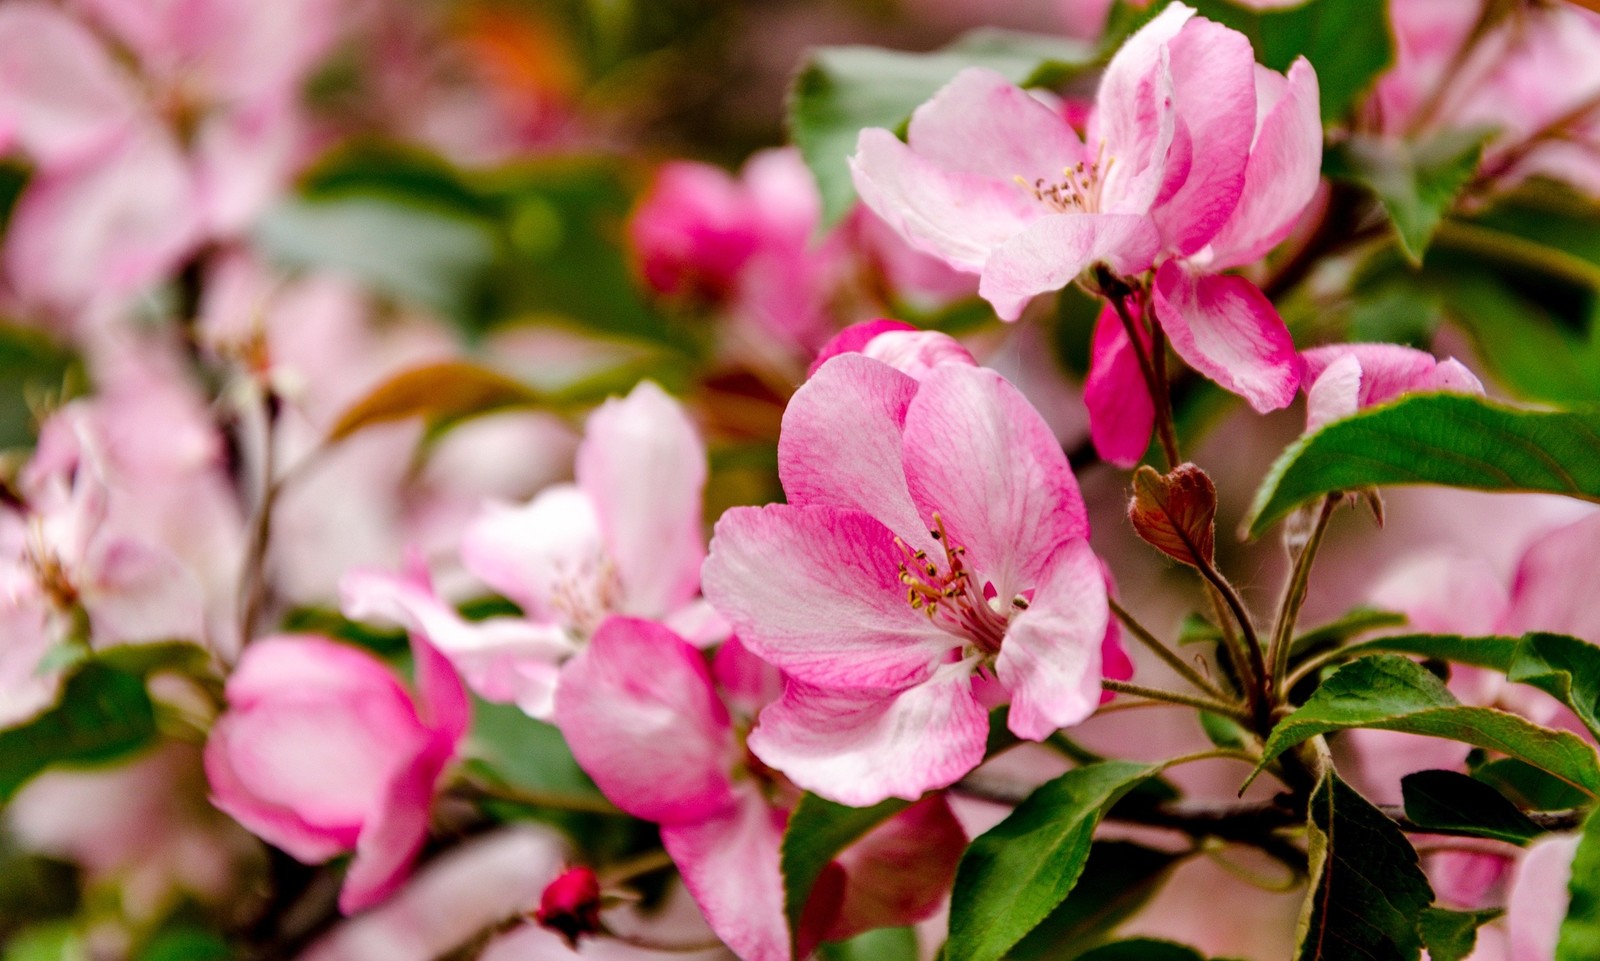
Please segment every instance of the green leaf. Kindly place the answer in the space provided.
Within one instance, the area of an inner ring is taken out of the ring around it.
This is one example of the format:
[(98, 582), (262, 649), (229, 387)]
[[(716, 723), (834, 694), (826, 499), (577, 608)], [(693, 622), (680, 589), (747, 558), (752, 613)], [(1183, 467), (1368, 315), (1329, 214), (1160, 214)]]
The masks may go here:
[(1416, 853), (1397, 825), (1331, 772), (1322, 779), (1309, 802), (1309, 851), (1313, 884), (1302, 911), (1296, 961), (1417, 961), (1422, 944), (1417, 921), (1433, 900), (1433, 892), (1419, 866)]
[(999, 824), (972, 842), (959, 863), (952, 896), (948, 954), (964, 961), (998, 961), (1072, 893), (1089, 857), (1094, 831), (1104, 811), (1143, 780), (1159, 772), (1160, 766), (1118, 761), (1107, 761), (1076, 768), (1041, 786)]
[(1389, 214), (1408, 259), (1418, 266), (1444, 214), (1452, 208), (1459, 194), (1476, 172), (1488, 134), (1478, 130), (1449, 130), (1418, 142), (1366, 135), (1354, 135), (1324, 156), (1324, 171), (1330, 176), (1351, 181), (1371, 189)]
[(861, 46), (829, 47), (814, 51), (802, 66), (789, 93), (789, 122), (791, 134), (817, 181), (823, 200), (823, 226), (833, 225), (848, 210), (855, 196), (846, 159), (855, 152), (859, 132), (866, 128), (900, 129), (913, 111), (965, 67), (979, 66), (997, 71), (1019, 85), (1027, 86), (1058, 79), (1092, 62), (1096, 52), (1090, 45), (1066, 39), (979, 29), (936, 52), (917, 54)]
[(1477, 836), (1498, 839), (1521, 845), (1544, 832), (1537, 825), (1494, 788), (1465, 774), (1446, 770), (1427, 770), (1404, 776), (1401, 782), (1406, 816), (1421, 827), (1440, 830), (1469, 832)]
[(1471, 954), (1476, 944), (1477, 928), (1501, 916), (1502, 910), (1458, 911), (1429, 907), (1423, 912), (1418, 921), (1418, 930), (1429, 953), (1430, 961), (1462, 961)]
[(1402, 613), (1366, 607), (1356, 607), (1335, 620), (1319, 626), (1300, 635), (1294, 639), (1291, 650), (1295, 656), (1337, 646), (1360, 634), (1370, 631), (1404, 625), (1408, 618)]
[(1322, 120), (1327, 124), (1342, 119), (1393, 59), (1393, 40), (1389, 30), (1385, 4), (1380, 0), (1310, 0), (1288, 9), (1258, 11), (1220, 0), (1197, 0), (1192, 4), (1202, 15), (1239, 30), (1249, 38), (1260, 62), (1273, 70), (1285, 71), (1297, 56), (1305, 56), (1316, 70), (1319, 83)]
[(914, 929), (907, 927), (872, 929), (845, 942), (825, 943), (819, 947), (816, 954), (819, 961), (918, 961), (918, 945)]
[(1140, 909), (1159, 888), (1183, 856), (1125, 841), (1095, 841), (1079, 881), (1067, 898), (1006, 955), (1008, 961), (1069, 961), (1106, 938), (1123, 921)]
[(1205, 961), (1205, 957), (1192, 948), (1172, 942), (1147, 938), (1138, 938), (1115, 942), (1098, 947), (1078, 956), (1078, 961)]
[(1471, 396), (1435, 394), (1413, 396), (1359, 412), (1298, 439), (1277, 459), (1258, 492), (1244, 524), (1249, 536), (1256, 537), (1300, 504), (1331, 492), (1374, 486), (1432, 484), (1491, 491), (1557, 493), (1600, 502), (1600, 412), (1543, 412), (1518, 410)]
[(838, 804), (808, 793), (803, 796), (791, 814), (785, 830), (781, 851), (781, 866), (785, 887), (785, 912), (791, 936), (798, 931), (802, 915), (813, 888), (824, 870), (843, 850), (884, 821), (909, 807), (911, 802), (891, 798), (867, 808), (854, 808)]
[(1581, 791), (1534, 766), (1513, 758), (1502, 758), (1480, 764), (1472, 769), (1472, 777), (1492, 787), (1525, 809), (1544, 811), (1555, 811), (1581, 807), (1591, 799)]
[(1278, 723), (1267, 740), (1261, 765), (1251, 774), (1251, 781), (1266, 764), (1292, 746), (1311, 737), (1349, 728), (1390, 730), (1455, 740), (1526, 760), (1593, 796), (1600, 793), (1600, 763), (1592, 747), (1574, 734), (1539, 727), (1518, 716), (1492, 709), (1462, 706), (1440, 680), (1416, 662), (1397, 655), (1375, 655), (1345, 665), (1325, 681), (1300, 708)]
[(34, 404), (47, 399), (52, 407), (75, 394), (83, 379), (80, 361), (71, 350), (40, 331), (0, 324), (0, 449), (29, 446), (35, 441)]
[(58, 704), (25, 724), (0, 731), (0, 804), (8, 802), (27, 781), (53, 764), (89, 764), (117, 759), (148, 745), (157, 734), (153, 705), (141, 677), (89, 662), (65, 680)]
[(1573, 860), (1569, 884), (1570, 902), (1559, 932), (1555, 961), (1589, 961), (1600, 956), (1600, 808), (1586, 820)]

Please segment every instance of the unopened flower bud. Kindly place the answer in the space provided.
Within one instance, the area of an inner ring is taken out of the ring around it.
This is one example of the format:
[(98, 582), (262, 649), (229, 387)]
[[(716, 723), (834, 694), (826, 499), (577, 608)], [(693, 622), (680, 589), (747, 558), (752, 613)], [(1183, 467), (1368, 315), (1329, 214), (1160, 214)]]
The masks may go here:
[(561, 934), (570, 946), (576, 949), (580, 936), (599, 934), (601, 899), (599, 882), (593, 870), (583, 865), (567, 869), (545, 888), (534, 918), (539, 925)]

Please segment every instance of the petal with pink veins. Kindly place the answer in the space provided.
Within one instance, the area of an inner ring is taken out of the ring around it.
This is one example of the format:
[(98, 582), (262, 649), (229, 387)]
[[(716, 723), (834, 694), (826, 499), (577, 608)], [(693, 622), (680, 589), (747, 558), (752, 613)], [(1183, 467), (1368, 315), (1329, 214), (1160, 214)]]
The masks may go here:
[(780, 866), (780, 850), (786, 816), (770, 807), (757, 792), (746, 790), (734, 805), (718, 816), (687, 823), (662, 825), (662, 844), (678, 866), (686, 886), (714, 933), (744, 961), (789, 961), (791, 954), (784, 904), (784, 886)]
[(659, 618), (690, 600), (698, 591), (698, 571), (705, 554), (702, 527), (702, 496), (707, 474), (706, 450), (682, 407), (653, 382), (643, 381), (624, 399), (610, 399), (590, 416), (576, 462), (577, 485), (592, 499), (608, 555), (615, 565), (622, 595), (615, 612)]
[(1011, 621), (995, 665), (998, 679), (1011, 695), (1008, 726), (1019, 737), (1039, 741), (1060, 728), (1079, 723), (1094, 712), (1101, 700), (1102, 654), (1109, 618), (1106, 585), (1100, 562), (1083, 539), (1065, 544), (1051, 561), (1047, 577), (1034, 593), (1028, 608)]
[(1065, 168), (1073, 168), (1086, 157), (1082, 141), (1060, 114), (992, 70), (974, 67), (963, 70), (913, 113), (907, 129), (907, 142), (914, 153), (950, 170), (983, 175), (1008, 181), (1016, 177), (1031, 185), (1040, 179), (1050, 184), (1062, 179)]
[(769, 505), (761, 508), (733, 508), (721, 517), (703, 573), (705, 596), (730, 622), (743, 643), (755, 653), (795, 677), (830, 687), (875, 690), (899, 690), (922, 681), (959, 641), (910, 605), (899, 571), (906, 557), (890, 530), (864, 512), (820, 506)]
[(955, 267), (975, 274), (982, 271), (991, 254), (1032, 221), (1047, 214), (1043, 207), (1005, 174), (991, 176), (951, 170), (918, 154), (887, 130), (872, 128), (861, 130), (856, 153), (851, 159), (854, 183), (861, 200), (914, 247)]
[[(1089, 370), (1084, 385), (1083, 398), (1089, 414), (1091, 439), (1100, 458), (1120, 467), (1130, 468), (1139, 462), (1148, 448), (1155, 419), (1155, 411), (1139, 360), (1124, 326), (1112, 308), (1106, 307), (1100, 314), (1093, 334)], [(1149, 336), (1142, 326), (1135, 326), (1147, 352), (1151, 349)]]
[(923, 682), (898, 692), (834, 690), (791, 681), (783, 698), (766, 709), (747, 743), (759, 759), (787, 775), (796, 785), (841, 804), (864, 807), (894, 796), (914, 801), (926, 791), (951, 785), (983, 760), (988, 731), (988, 714), (973, 696), (971, 664), (958, 662), (944, 665)]
[(556, 694), (555, 720), (578, 762), (611, 801), (637, 818), (675, 825), (715, 816), (734, 802), (728, 773), (735, 747), (727, 711), (715, 693), (707, 665), (701, 653), (656, 622), (614, 616), (603, 623), (584, 652), (568, 663)]
[(938, 513), (953, 545), (967, 549), (967, 565), (989, 583), (1004, 604), (1025, 590), (1039, 586), (1057, 549), (1069, 540), (1088, 536), (1088, 520), (1078, 485), (1059, 443), (1039, 414), (1016, 388), (992, 370), (954, 366), (937, 369), (920, 388), (907, 413), (903, 455), (911, 494), (926, 519)]
[(979, 292), (1004, 320), (1016, 320), (1031, 299), (1038, 294), (1059, 290), (1073, 282), (1083, 271), (1100, 262), (1107, 263), (1114, 273), (1125, 276), (1140, 273), (1149, 267), (1160, 246), (1159, 232), (1148, 216), (1132, 213), (1070, 213), (1046, 216), (1009, 236), (983, 264)]
[(1247, 279), (1230, 275), (1198, 275), (1175, 261), (1167, 261), (1157, 273), (1154, 295), (1155, 314), (1177, 353), (1193, 368), (1244, 399), (1261, 414), (1290, 404), (1301, 384), (1303, 365), (1287, 329), (1271, 302)]
[[(1194, 15), (1194, 10), (1181, 3), (1173, 3), (1121, 45), (1107, 66), (1097, 91), (1092, 134), (1098, 134), (1102, 146), (1101, 211), (1145, 215), (1164, 189), (1171, 189), (1174, 171), (1168, 170), (1178, 126), (1168, 46)], [(1192, 162), (1192, 145), (1180, 155)]]

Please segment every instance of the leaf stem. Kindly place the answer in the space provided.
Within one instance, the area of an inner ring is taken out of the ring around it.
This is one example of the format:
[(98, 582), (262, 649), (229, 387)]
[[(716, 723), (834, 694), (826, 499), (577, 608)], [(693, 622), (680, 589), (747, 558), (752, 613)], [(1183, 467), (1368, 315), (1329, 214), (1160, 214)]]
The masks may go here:
[(494, 784), (477, 778), (464, 778), (457, 785), (464, 792), (478, 799), (498, 801), (527, 807), (581, 813), (608, 815), (623, 815), (621, 811), (604, 798), (595, 798), (578, 795)]
[(1296, 556), (1280, 605), (1269, 650), (1272, 667), (1272, 693), (1275, 700), (1282, 700), (1286, 695), (1284, 681), (1287, 674), (1294, 629), (1308, 590), (1310, 572), (1323, 541), (1330, 519), (1342, 500), (1342, 494), (1326, 494), (1320, 507), (1308, 538)]
[(1198, 558), (1202, 563), (1195, 565), (1198, 571), (1223, 599), (1241, 632), (1248, 661), (1248, 677), (1243, 679), (1253, 714), (1247, 720), (1255, 724), (1257, 732), (1266, 738), (1272, 726), (1272, 685), (1265, 654), (1253, 622), (1236, 590), (1208, 559)]
[(1238, 705), (1210, 698), (1107, 679), (1101, 679), (1103, 689), (1140, 698), (1196, 708), (1239, 720), (1247, 723), (1251, 721), (1251, 715)]
[(1178, 654), (1157, 638), (1112, 597), (1109, 602), (1113, 613), (1132, 635), (1159, 657), (1178, 674), (1201, 691), (1221, 701), (1229, 701), (1230, 697), (1186, 662)]

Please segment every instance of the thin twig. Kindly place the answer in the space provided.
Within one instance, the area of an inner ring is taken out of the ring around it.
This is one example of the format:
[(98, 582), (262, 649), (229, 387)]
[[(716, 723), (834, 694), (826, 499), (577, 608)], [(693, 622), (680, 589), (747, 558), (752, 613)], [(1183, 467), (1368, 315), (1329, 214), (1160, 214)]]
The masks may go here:
[(1201, 696), (1155, 688), (1102, 678), (1103, 689), (1117, 693), (1200, 709), (1248, 723), (1252, 720), (1250, 713), (1237, 705)]
[(1175, 652), (1157, 638), (1112, 597), (1109, 601), (1112, 612), (1131, 634), (1187, 681), (1203, 692), (1221, 701), (1231, 700), (1228, 695), (1188, 664)]
[(464, 793), (477, 798), (515, 804), (526, 807), (605, 815), (622, 815), (621, 811), (605, 799), (494, 784), (475, 778), (468, 778), (458, 783), (457, 787)]
[(1281, 700), (1285, 695), (1284, 679), (1287, 673), (1292, 639), (1298, 616), (1307, 594), (1310, 573), (1332, 516), (1342, 500), (1342, 494), (1334, 493), (1324, 498), (1308, 538), (1295, 558), (1291, 574), (1287, 582), (1276, 619), (1269, 654), (1272, 666), (1272, 696)]

